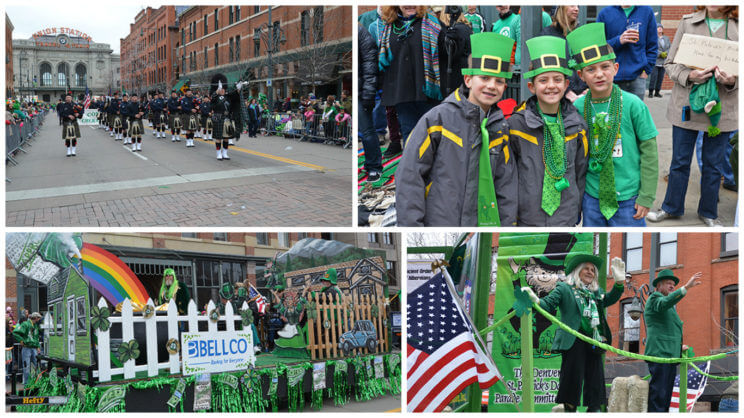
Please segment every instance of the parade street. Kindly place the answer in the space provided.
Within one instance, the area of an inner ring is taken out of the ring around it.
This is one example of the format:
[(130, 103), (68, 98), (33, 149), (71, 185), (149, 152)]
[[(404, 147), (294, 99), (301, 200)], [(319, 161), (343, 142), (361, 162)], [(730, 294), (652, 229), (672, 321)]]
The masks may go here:
[(274, 136), (249, 138), (245, 134), (229, 151), (230, 161), (216, 160), (214, 142), (195, 138), (196, 147), (187, 148), (183, 136), (181, 142), (171, 142), (171, 137), (155, 139), (151, 128), (146, 127), (141, 152), (131, 152), (131, 145), (124, 145), (96, 126), (80, 126), (82, 137), (78, 143), (77, 156), (67, 158), (56, 113), (50, 112), (39, 132), (25, 152), (17, 155), (18, 166), (6, 165), (6, 225), (11, 227), (30, 226), (129, 226), (264, 226), (277, 225), (296, 226), (351, 225), (351, 151), (335, 146), (303, 142)]

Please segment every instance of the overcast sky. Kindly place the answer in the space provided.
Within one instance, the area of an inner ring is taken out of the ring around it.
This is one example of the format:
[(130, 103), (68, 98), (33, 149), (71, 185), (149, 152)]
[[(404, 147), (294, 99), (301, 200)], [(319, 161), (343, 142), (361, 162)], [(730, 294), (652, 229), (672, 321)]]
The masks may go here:
[(53, 27), (66, 27), (79, 30), (89, 35), (95, 43), (106, 43), (110, 45), (116, 55), (120, 52), (120, 38), (125, 37), (129, 32), (129, 25), (134, 22), (135, 15), (144, 7), (138, 3), (131, 4), (124, 1), (116, 3), (106, 0), (94, 2), (81, 2), (77, 1), (67, 2), (28, 1), (22, 2), (11, 0), (4, 8), (13, 25), (13, 39), (28, 39), (34, 33), (42, 29)]

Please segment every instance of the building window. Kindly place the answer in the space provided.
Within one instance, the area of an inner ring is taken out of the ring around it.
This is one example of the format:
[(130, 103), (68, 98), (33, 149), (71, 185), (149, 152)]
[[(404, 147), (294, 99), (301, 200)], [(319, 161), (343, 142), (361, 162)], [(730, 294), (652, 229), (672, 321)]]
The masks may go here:
[(66, 86), (67, 82), (67, 78), (69, 73), (69, 71), (68, 67), (66, 63), (60, 63), (57, 70), (58, 74), (58, 85), (61, 86)]
[(261, 34), (260, 29), (254, 29), (254, 57), (259, 57), (260, 55), (260, 38)]
[(211, 261), (196, 261), (196, 294), (195, 300), (198, 310), (204, 310), (209, 301), (212, 300), (216, 303), (219, 302), (218, 296), (218, 292), (220, 284), (220, 263)]
[(386, 270), (388, 275), (387, 279), (383, 279), (387, 282), (391, 281), (388, 279), (390, 278), (396, 277), (395, 264), (395, 262), (391, 261), (385, 261)]
[(308, 237), (308, 234), (303, 232), (301, 232), (297, 234), (298, 236), (298, 241), (304, 239)]
[(371, 243), (376, 243), (378, 242), (376, 233), (368, 233), (368, 242)]
[(88, 84), (86, 79), (87, 75), (86, 67), (82, 63), (78, 63), (75, 67), (75, 85), (78, 87), (84, 87)]
[(323, 42), (323, 37), (324, 25), (323, 21), (324, 19), (324, 15), (323, 6), (319, 6), (314, 8), (313, 23), (313, 43), (319, 43)]
[(208, 64), (208, 49), (206, 46), (204, 49), (204, 66), (205, 70), (209, 65)]
[(270, 245), (269, 234), (267, 233), (257, 233), (256, 236), (257, 241), (257, 245), (267, 246)]
[(216, 241), (221, 241), (225, 242), (228, 240), (227, 233), (214, 233), (213, 236), (213, 240)]
[(181, 31), (181, 44), (184, 45), (185, 45), (185, 29), (184, 27)]
[(234, 60), (234, 40), (235, 39), (231, 38), (229, 40), (229, 62), (233, 62)]
[(677, 264), (677, 233), (659, 233), (658, 256), (658, 266), (671, 266)]
[(632, 298), (629, 298), (621, 301), (621, 310), (622, 314), (620, 318), (619, 331), (620, 336), (618, 348), (635, 353), (640, 353), (640, 328), (641, 324), (640, 317), (636, 320), (633, 320), (628, 312), (632, 302)]
[(254, 14), (256, 14), (260, 12), (260, 6), (254, 6)]
[(721, 347), (727, 347), (738, 346), (738, 285), (731, 285), (721, 289)]
[[(240, 42), (241, 40), (239, 35), (238, 34), (235, 38), (235, 61), (240, 61)], [(238, 7), (240, 6), (235, 6)]]
[(738, 255), (738, 232), (730, 232), (726, 233), (721, 233), (721, 257), (730, 257)]
[(203, 26), (204, 31), (204, 35), (205, 37), (208, 33), (208, 15), (204, 15)]
[(233, 10), (233, 6), (228, 6), (229, 16), (228, 15), (228, 20), (229, 24), (231, 24), (233, 23), (234, 15)]
[(383, 243), (387, 245), (391, 245), (393, 244), (393, 240), (392, 233), (386, 232), (382, 234), (383, 239)]
[(52, 84), (52, 69), (50, 64), (48, 63), (43, 63), (40, 67), (40, 76), (42, 82), (41, 86), (51, 86)]
[(236, 22), (240, 21), (241, 18), (240, 14), (241, 14), (240, 6), (235, 6), (235, 20)]
[(289, 248), (290, 246), (290, 238), (289, 233), (278, 233), (278, 238), (279, 246), (282, 247)]
[(218, 54), (219, 48), (218, 50), (219, 46), (218, 43), (215, 43), (214, 46), (214, 65), (217, 66), (219, 65), (219, 52)]
[(218, 9), (215, 8), (214, 11), (214, 29), (216, 32), (219, 28), (219, 22), (218, 13)]
[(300, 36), (301, 46), (306, 46), (308, 43), (308, 39), (309, 19), (309, 15), (308, 11), (303, 11), (301, 14), (301, 29)]
[(624, 233), (624, 258), (626, 262), (626, 271), (641, 271), (643, 267), (643, 233)]
[(197, 238), (197, 233), (181, 233), (181, 237), (184, 238)]

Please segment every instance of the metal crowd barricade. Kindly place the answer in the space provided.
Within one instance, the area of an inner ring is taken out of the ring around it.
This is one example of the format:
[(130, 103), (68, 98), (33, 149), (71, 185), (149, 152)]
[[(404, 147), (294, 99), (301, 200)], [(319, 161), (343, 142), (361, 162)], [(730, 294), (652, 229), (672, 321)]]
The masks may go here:
[(274, 112), (276, 113), (263, 114), (261, 120), (259, 128), (263, 135), (268, 136), (274, 135), (297, 139), (299, 141), (321, 142), (325, 144), (340, 145), (348, 149), (351, 145), (351, 119), (343, 123), (339, 123), (334, 120), (322, 121), (322, 115), (317, 113), (310, 117), (306, 117), (298, 112)]
[[(9, 162), (14, 165), (18, 165), (18, 161), (14, 158), (18, 152), (28, 152), (23, 148), (31, 146), (31, 141), (37, 134), (49, 110), (43, 110), (38, 115), (28, 118), (21, 122), (17, 120), (16, 124), (6, 125), (6, 163)], [(6, 178), (7, 182), (10, 180)]]

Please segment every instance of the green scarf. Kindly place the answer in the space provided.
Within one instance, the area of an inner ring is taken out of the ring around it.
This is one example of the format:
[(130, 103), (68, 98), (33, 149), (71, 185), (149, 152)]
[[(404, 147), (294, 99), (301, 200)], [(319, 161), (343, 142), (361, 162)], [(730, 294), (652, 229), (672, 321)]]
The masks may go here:
[(693, 111), (697, 113), (703, 113), (707, 114), (712, 125), (707, 128), (708, 137), (714, 137), (722, 133), (717, 126), (720, 121), (722, 112), (722, 108), (715, 77), (710, 77), (707, 81), (701, 84), (695, 84), (692, 88), (689, 96), (690, 106)]
[(582, 321), (587, 321), (592, 333), (592, 338), (598, 341), (602, 341), (605, 339), (601, 335), (598, 328), (599, 324), (600, 324), (599, 313), (594, 293), (589, 290), (586, 285), (581, 284), (580, 286), (575, 288), (575, 295), (581, 311)]

